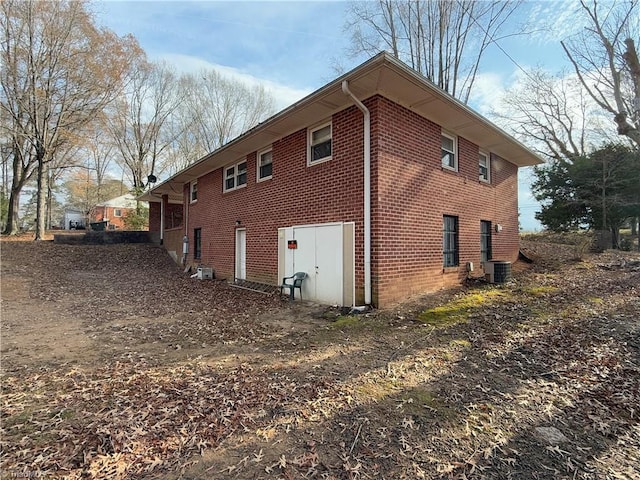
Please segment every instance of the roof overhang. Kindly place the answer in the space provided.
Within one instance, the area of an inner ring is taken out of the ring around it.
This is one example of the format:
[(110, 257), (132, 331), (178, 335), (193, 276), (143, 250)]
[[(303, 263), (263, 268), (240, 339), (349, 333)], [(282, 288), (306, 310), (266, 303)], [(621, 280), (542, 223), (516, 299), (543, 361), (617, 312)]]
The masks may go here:
[(341, 90), (343, 80), (349, 81), (349, 89), (361, 100), (379, 94), (442, 126), (446, 130), (463, 137), (476, 144), (483, 150), (487, 150), (520, 167), (539, 164), (544, 161), (521, 143), (482, 116), (434, 85), (424, 77), (390, 55), (383, 52), (265, 121), (181, 171), (140, 197), (141, 201), (160, 201), (162, 195), (167, 195), (171, 203), (182, 203), (184, 185), (214, 170), (236, 162), (251, 153), (267, 147), (277, 140), (329, 117), (333, 114), (353, 105), (352, 99)]

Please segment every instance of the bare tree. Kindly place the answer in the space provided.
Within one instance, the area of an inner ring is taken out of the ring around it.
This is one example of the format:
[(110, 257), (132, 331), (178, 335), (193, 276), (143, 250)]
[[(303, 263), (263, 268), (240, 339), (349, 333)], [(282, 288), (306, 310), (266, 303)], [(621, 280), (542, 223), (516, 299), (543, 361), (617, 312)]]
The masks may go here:
[(352, 41), (350, 53), (355, 56), (364, 53), (370, 55), (386, 50), (407, 63), (441, 88), (466, 103), (470, 95), (483, 56), (490, 45), (509, 35), (505, 31), (505, 23), (522, 2), (459, 0), (452, 1), (430, 0), (375, 0), (377, 1), (352, 2), (345, 27), (351, 34)]
[(174, 140), (175, 133), (168, 128), (170, 118), (182, 101), (184, 95), (177, 87), (177, 77), (173, 70), (161, 63), (151, 63), (142, 58), (133, 67), (129, 74), (127, 89), (114, 104), (107, 116), (107, 121), (110, 134), (118, 153), (117, 161), (128, 174), (135, 192), (140, 195), (147, 187), (151, 178), (163, 170), (162, 155)]
[(61, 179), (62, 179), (67, 171), (77, 168), (82, 157), (84, 136), (80, 137), (74, 137), (72, 141), (67, 141), (55, 150), (48, 165), (47, 171), (45, 215), (46, 223), (46, 228), (50, 229), (53, 223), (53, 218), (55, 199), (54, 197), (57, 192), (57, 188)]
[(173, 117), (173, 127), (178, 133), (173, 145), (173, 166), (178, 169), (183, 168), (204, 155), (220, 147), (237, 136), (256, 125), (274, 112), (274, 98), (261, 86), (249, 86), (239, 81), (224, 76), (214, 70), (205, 70), (196, 75), (184, 75), (180, 81), (180, 88), (186, 95), (182, 104)]
[(2, 70), (2, 84), (3, 88), (2, 105), (2, 121), (0, 125), (4, 138), (1, 152), (2, 156), (3, 168), (7, 167), (7, 177), (10, 177), (6, 224), (3, 233), (13, 235), (19, 231), (20, 196), (23, 189), (33, 176), (35, 172), (36, 164), (32, 145), (25, 134), (29, 128), (26, 122), (25, 115), (21, 107), (22, 101), (16, 96), (12, 97), (6, 94), (11, 89), (5, 75), (8, 68)]
[(600, 123), (601, 118), (597, 114), (597, 107), (585, 91), (577, 78), (566, 73), (552, 75), (542, 69), (538, 68), (529, 70), (511, 87), (503, 95), (495, 110), (490, 113), (493, 119), (516, 136), (522, 139), (542, 156), (554, 159), (567, 159), (587, 154), (590, 150), (589, 142), (596, 143), (606, 139), (605, 132)]
[(122, 195), (122, 191), (126, 188), (120, 180), (113, 179), (108, 176), (103, 177), (101, 186), (97, 183), (95, 171), (79, 168), (68, 172), (65, 176), (62, 185), (62, 190), (65, 195), (67, 204), (83, 211), (88, 217), (95, 206), (106, 200)]
[(196, 120), (205, 148), (209, 151), (220, 147), (230, 140), (254, 126), (274, 111), (274, 100), (261, 85), (251, 87), (223, 76), (214, 70), (202, 72), (202, 79), (191, 98), (192, 102), (202, 101), (202, 107)]
[[(101, 114), (97, 118), (95, 122), (85, 131), (82, 152), (85, 163), (81, 166), (95, 177), (96, 191), (96, 196), (99, 202), (107, 200), (110, 193), (105, 196), (102, 191), (102, 187), (107, 179), (107, 174), (108, 170), (111, 165), (117, 149), (109, 134), (105, 115)], [(118, 196), (123, 194), (123, 191), (117, 195), (112, 196)]]
[(563, 48), (582, 84), (590, 96), (602, 109), (612, 115), (619, 135), (627, 136), (640, 148), (640, 67), (636, 47), (640, 25), (637, 0), (599, 3), (595, 0), (588, 2), (581, 0), (581, 10), (588, 20), (588, 26), (577, 35), (561, 43)]
[(4, 97), (11, 98), (18, 102), (17, 108), (6, 107), (3, 98), (2, 107), (12, 119), (13, 135), (28, 146), (25, 150), (32, 155), (36, 164), (37, 200), (36, 240), (42, 240), (45, 228), (48, 169), (58, 150), (75, 140), (76, 133), (82, 130), (114, 97), (121, 85), (121, 79), (129, 64), (131, 57), (139, 53), (139, 48), (133, 37), (121, 38), (106, 29), (97, 29), (84, 1), (39, 2), (32, 0), (7, 0), (2, 2), (3, 54), (3, 63), (9, 67), (4, 75), (8, 87), (3, 88)]
[(31, 127), (26, 108), (29, 103), (28, 94), (30, 80), (26, 74), (21, 74), (22, 65), (17, 50), (21, 45), (14, 39), (24, 37), (26, 28), (25, 23), (14, 19), (9, 15), (11, 3), (3, 2), (0, 6), (1, 11), (0, 20), (0, 26), (2, 30), (2, 67), (0, 71), (1, 86), (0, 109), (0, 129), (3, 139), (2, 160), (4, 164), (10, 165), (11, 179), (8, 207), (7, 220), (3, 234), (16, 234), (19, 229), (19, 221), (20, 195), (24, 187), (32, 177), (35, 171), (36, 163), (32, 144), (29, 140)]

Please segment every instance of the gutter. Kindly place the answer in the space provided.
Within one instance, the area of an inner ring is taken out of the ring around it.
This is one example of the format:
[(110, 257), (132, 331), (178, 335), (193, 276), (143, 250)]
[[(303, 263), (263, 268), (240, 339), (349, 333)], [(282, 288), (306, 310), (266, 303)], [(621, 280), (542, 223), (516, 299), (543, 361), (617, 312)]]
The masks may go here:
[(343, 79), (342, 84), (342, 91), (347, 95), (351, 97), (356, 105), (364, 113), (364, 218), (364, 287), (365, 305), (370, 305), (372, 293), (371, 284), (371, 152), (370, 154), (371, 146), (370, 132), (371, 128), (370, 112), (362, 102), (349, 90), (348, 81)]

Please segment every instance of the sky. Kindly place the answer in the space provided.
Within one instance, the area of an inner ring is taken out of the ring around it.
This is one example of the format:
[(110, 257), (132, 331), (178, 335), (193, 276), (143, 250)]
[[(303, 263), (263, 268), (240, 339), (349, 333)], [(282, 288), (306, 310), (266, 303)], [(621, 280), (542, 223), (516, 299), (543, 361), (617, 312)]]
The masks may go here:
[[(120, 35), (133, 34), (150, 59), (166, 61), (180, 72), (197, 72), (204, 68), (211, 68), (250, 84), (261, 84), (274, 95), (278, 109), (286, 107), (366, 60), (364, 56), (352, 57), (348, 55), (350, 37), (345, 27), (349, 3), (345, 1), (199, 1), (195, 2), (146, 0), (130, 1), (101, 0), (93, 4), (97, 23)], [(502, 92), (520, 76), (523, 68), (540, 66), (554, 73), (569, 67), (559, 42), (582, 27), (576, 19), (577, 1), (525, 1), (517, 15), (511, 18), (505, 30), (527, 34), (506, 37), (490, 48), (483, 60), (470, 106), (489, 118), (491, 110)], [(541, 226), (533, 216), (540, 207), (530, 193), (531, 169), (521, 169), (519, 176), (520, 225), (523, 231), (541, 230)]]

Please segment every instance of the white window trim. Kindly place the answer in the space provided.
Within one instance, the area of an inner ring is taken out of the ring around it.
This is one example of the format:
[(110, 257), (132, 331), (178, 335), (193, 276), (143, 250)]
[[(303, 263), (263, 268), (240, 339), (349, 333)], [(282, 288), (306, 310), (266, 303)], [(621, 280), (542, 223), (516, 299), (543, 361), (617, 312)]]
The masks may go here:
[(196, 203), (197, 201), (197, 196), (195, 199), (193, 198), (194, 188), (195, 186), (196, 193), (197, 195), (197, 185), (198, 181), (197, 180), (193, 180), (195, 181), (190, 182), (189, 193), (189, 203)]
[[(307, 166), (312, 166), (327, 162), (332, 160), (333, 148), (333, 134), (332, 121), (328, 121), (321, 123), (307, 129)], [(313, 133), (326, 127), (326, 126), (330, 126), (331, 134), (330, 138), (331, 142), (331, 150), (332, 154), (327, 157), (318, 160), (312, 161), (312, 156), (311, 152), (312, 144), (312, 137)]]
[[(120, 208), (114, 208), (114, 217), (122, 217), (122, 209)], [(117, 213), (119, 212), (120, 214)]]
[[(487, 178), (485, 179), (479, 176), (479, 181), (486, 183), (490, 183), (491, 181), (491, 158), (490, 154), (484, 151), (480, 150), (479, 152), (479, 156), (481, 155), (485, 157), (487, 162), (486, 164), (487, 172)], [(480, 166), (480, 161), (479, 164)]]
[[(248, 166), (248, 161), (244, 159), (234, 164), (224, 167), (223, 172), (223, 193), (234, 191), (246, 187), (247, 182), (241, 185), (237, 185), (238, 173), (238, 166), (243, 163), (247, 163), (247, 168)], [(226, 188), (227, 172), (230, 168), (234, 170), (234, 187), (228, 189)], [(248, 168), (247, 169), (248, 174)]]
[[(454, 166), (452, 167), (448, 165), (443, 164), (441, 158), (441, 164), (442, 168), (453, 171), (458, 171), (459, 160), (458, 159), (458, 140), (457, 136), (447, 132), (445, 130), (441, 131), (441, 136), (451, 139), (453, 142), (453, 146)], [(441, 143), (441, 151), (442, 149), (442, 141)]]
[(273, 175), (274, 174), (264, 177), (260, 177), (261, 157), (263, 155), (267, 153), (271, 152), (272, 156), (272, 169), (273, 167), (273, 152), (272, 148), (268, 148), (258, 152), (256, 162), (256, 181), (259, 182), (266, 181), (272, 179)]

